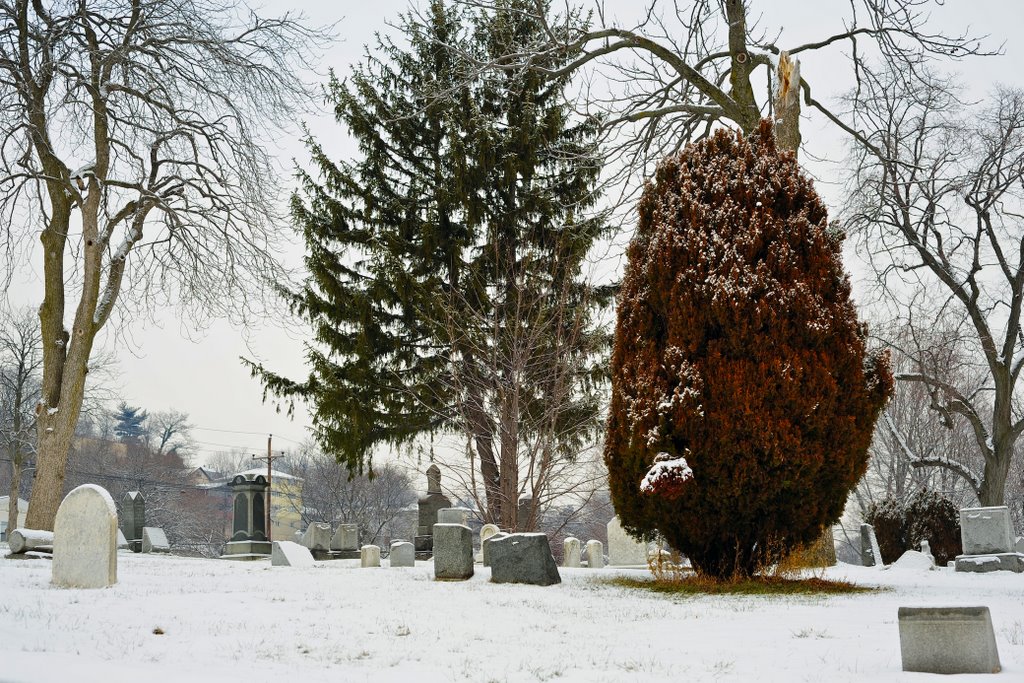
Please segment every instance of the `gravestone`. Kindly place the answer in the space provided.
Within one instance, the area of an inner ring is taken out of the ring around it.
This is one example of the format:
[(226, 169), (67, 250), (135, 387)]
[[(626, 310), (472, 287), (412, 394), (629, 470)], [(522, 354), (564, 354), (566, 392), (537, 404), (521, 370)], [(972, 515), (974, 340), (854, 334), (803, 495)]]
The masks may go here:
[(943, 674), (978, 673), (996, 673), (1001, 670), (989, 607), (899, 607), (898, 616), (902, 667), (904, 671)]
[(432, 464), (426, 471), (427, 481), (427, 494), (418, 500), (418, 523), (417, 534), (414, 539), (415, 548), (418, 559), (427, 559), (431, 557), (433, 542), (432, 535), (434, 526), (438, 520), (438, 511), (443, 508), (451, 508), (451, 501), (441, 492), (441, 473), (436, 464)]
[(129, 544), (120, 527), (117, 532), (117, 549), (129, 549)]
[(344, 523), (339, 525), (335, 533), (330, 542), (331, 553), (341, 559), (354, 559), (360, 556), (360, 550), (358, 534), (358, 525), (354, 523)]
[(58, 587), (95, 588), (110, 586), (117, 582), (117, 555), (116, 551), (118, 519), (115, 503), (106, 490), (99, 486), (91, 484), (84, 484), (72, 490), (64, 499), (58, 509), (54, 524), (52, 583)]
[(18, 528), (11, 531), (8, 535), (8, 544), (11, 555), (23, 554), (34, 551), (39, 552), (53, 552), (53, 532), (44, 530), (38, 530)]
[(861, 550), (862, 564), (867, 567), (876, 566), (884, 566), (875, 531), (871, 524), (863, 523), (860, 527)]
[(232, 505), (232, 539), (226, 544), (222, 558), (232, 560), (254, 560), (263, 559), (272, 554), (272, 546), (266, 534), (265, 498), (269, 485), (264, 475), (238, 474), (227, 485), (233, 496)]
[(572, 568), (577, 568), (581, 566), (581, 541), (574, 537), (566, 537), (563, 542), (563, 567)]
[(390, 547), (389, 560), (390, 567), (415, 567), (415, 553), (414, 546), (411, 542), (403, 541), (397, 541), (392, 543)]
[(604, 565), (603, 544), (598, 540), (589, 540), (586, 545), (586, 556), (589, 569), (590, 568), (602, 569)]
[(464, 507), (440, 508), (437, 513), (437, 523), (452, 524), (459, 524), (468, 526), (472, 511)]
[(483, 562), (483, 546), (485, 541), (496, 533), (500, 531), (499, 526), (489, 523), (482, 526), (479, 533), (480, 545), (480, 553), (475, 558), (475, 562)]
[(142, 538), (145, 525), (145, 499), (140, 491), (129, 491), (124, 496), (121, 507), (122, 517), (122, 530), (131, 550), (137, 553), (142, 551)]
[(955, 558), (955, 571), (960, 572), (975, 572), (982, 573), (1003, 570), (1018, 572), (1024, 572), (1024, 555), (1016, 551), (1013, 538), (1009, 509), (1005, 506), (966, 508), (960, 510), (961, 532), (963, 554)]
[(361, 547), (360, 552), (361, 568), (380, 567), (380, 547), (375, 545), (365, 545)]
[(516, 531), (525, 531), (536, 527), (536, 520), (530, 518), (534, 511), (532, 495), (523, 493), (518, 499), (517, 514), (517, 520)]
[(142, 541), (142, 553), (165, 552), (170, 552), (170, 546), (165, 533), (162, 528), (152, 527), (144, 527)]
[(1016, 552), (1020, 553), (1024, 553), (1024, 537), (1017, 537), (1016, 539), (1015, 546)]
[(616, 515), (607, 523), (609, 566), (634, 566), (638, 565), (647, 566), (647, 549), (646, 544), (637, 541), (624, 531)]
[(930, 570), (934, 569), (934, 561), (932, 557), (921, 552), (912, 550), (907, 550), (888, 569), (915, 570)]
[(482, 544), (481, 549), (481, 559), (483, 566), (490, 567), (489, 552), (489, 548), (491, 541), (507, 537), (509, 534), (505, 532), (498, 531), (486, 538)]
[(454, 524), (438, 524), (433, 525), (433, 555), (435, 580), (466, 580), (473, 576), (474, 572), (472, 546), (472, 533), (468, 526)]
[(311, 551), (329, 551), (332, 538), (331, 528), (330, 524), (322, 522), (315, 522), (309, 524), (303, 535), (303, 539), (302, 544)]
[(548, 539), (545, 533), (515, 533), (496, 540), (492, 537), (488, 544), (491, 573), (491, 581), (495, 583), (520, 583), (545, 586), (561, 583), (557, 565), (551, 553)]
[(934, 568), (935, 560), (934, 555), (932, 554), (929, 541), (923, 539), (920, 543), (920, 552), (928, 558), (932, 563)]
[(271, 566), (310, 567), (314, 566), (314, 559), (308, 548), (295, 542), (289, 541), (274, 541), (272, 545), (271, 560)]

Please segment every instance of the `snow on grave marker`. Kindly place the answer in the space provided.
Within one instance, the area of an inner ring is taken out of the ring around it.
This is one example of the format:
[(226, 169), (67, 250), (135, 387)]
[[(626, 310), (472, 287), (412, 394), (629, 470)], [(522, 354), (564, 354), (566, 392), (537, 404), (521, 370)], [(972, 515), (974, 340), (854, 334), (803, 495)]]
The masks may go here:
[(55, 517), (52, 572), (52, 584), (59, 587), (98, 588), (113, 585), (117, 580), (117, 511), (113, 500), (106, 490), (94, 484), (84, 484), (72, 490), (65, 498), (59, 507)]

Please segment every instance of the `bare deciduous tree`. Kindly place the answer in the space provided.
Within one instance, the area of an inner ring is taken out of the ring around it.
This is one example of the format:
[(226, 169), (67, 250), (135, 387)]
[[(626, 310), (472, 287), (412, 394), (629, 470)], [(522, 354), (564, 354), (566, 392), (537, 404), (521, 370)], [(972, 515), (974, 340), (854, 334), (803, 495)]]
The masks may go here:
[(25, 309), (18, 311), (4, 309), (0, 314), (0, 447), (10, 467), (8, 523), (11, 530), (17, 525), (18, 513), (17, 503), (22, 489), (22, 477), (27, 463), (35, 451), (36, 405), (39, 397), (42, 363), (42, 344), (38, 322), (32, 311)]
[[(957, 59), (970, 55), (991, 54), (967, 34), (948, 35), (928, 29), (929, 12), (940, 3), (929, 0), (851, 0), (846, 17), (837, 18), (837, 32), (809, 42), (788, 45), (783, 29), (769, 31), (771, 4), (763, 3), (767, 18), (759, 17), (751, 0), (648, 0), (638, 7), (638, 19), (630, 25), (608, 19), (603, 0), (566, 5), (561, 14), (550, 10), (561, 6), (548, 0), (525, 0), (520, 11), (531, 12), (543, 21), (547, 34), (533, 46), (489, 62), (478, 61), (479, 68), (521, 69), (532, 68), (553, 76), (589, 69), (591, 86), (585, 98), (592, 109), (603, 110), (615, 146), (612, 155), (622, 162), (617, 181), (636, 189), (627, 179), (688, 142), (708, 135), (719, 122), (751, 132), (763, 117), (773, 118), (780, 147), (796, 151), (802, 141), (799, 124), (802, 105), (859, 139), (854, 123), (821, 102), (814, 94), (813, 84), (802, 78), (799, 62), (827, 49), (844, 49), (850, 60), (853, 79), (860, 79), (866, 55), (879, 57), (913, 75), (927, 58), (938, 56)], [(459, 0), (463, 5), (493, 7), (508, 0)], [(557, 69), (544, 69), (553, 56), (567, 56), (569, 61)]]
[(80, 411), (95, 338), (116, 310), (154, 309), (163, 300), (178, 297), (194, 312), (238, 314), (261, 292), (265, 276), (280, 274), (273, 255), (278, 186), (270, 158), (260, 145), (264, 131), (286, 124), (310, 93), (296, 75), (299, 65), (308, 63), (308, 47), (325, 37), (290, 18), (266, 19), (211, 0), (116, 0), (98, 5), (82, 1), (49, 3), (14, 0), (0, 3), (0, 159), (0, 224), (9, 240), (40, 236), (44, 295), (39, 312), (43, 350), (42, 387), (39, 405), (37, 474), (26, 523), (35, 528), (51, 528), (62, 491), (68, 452)]
[(962, 105), (946, 82), (894, 72), (865, 77), (854, 108), (868, 144), (857, 148), (846, 221), (875, 272), (880, 296), (899, 327), (914, 331), (908, 339), (889, 339), (907, 370), (896, 376), (902, 383), (914, 383), (927, 393), (930, 409), (943, 427), (954, 429), (960, 421), (968, 425), (982, 468), (949, 457), (949, 453), (917, 454), (923, 464), (946, 468), (972, 485), (982, 505), (1003, 505), (1008, 477), (1024, 422), (1018, 378), (1024, 365), (1024, 331), (1021, 326), (1024, 281), (1024, 93), (1001, 89), (984, 108)]
[(148, 415), (145, 427), (146, 442), (150, 450), (158, 455), (162, 455), (167, 452), (176, 451), (186, 453), (191, 449), (192, 441), (191, 430), (192, 426), (189, 422), (189, 417), (187, 413), (173, 409), (169, 410), (153, 412)]

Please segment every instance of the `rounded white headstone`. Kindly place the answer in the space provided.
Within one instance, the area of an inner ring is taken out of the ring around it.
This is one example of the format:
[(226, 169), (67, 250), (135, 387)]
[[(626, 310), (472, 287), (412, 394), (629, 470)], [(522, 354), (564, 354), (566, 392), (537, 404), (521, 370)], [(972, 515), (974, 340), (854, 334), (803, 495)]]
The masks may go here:
[(52, 571), (52, 583), (58, 587), (99, 588), (113, 585), (117, 580), (117, 514), (114, 502), (108, 492), (98, 485), (86, 484), (72, 490), (61, 503), (55, 518)]

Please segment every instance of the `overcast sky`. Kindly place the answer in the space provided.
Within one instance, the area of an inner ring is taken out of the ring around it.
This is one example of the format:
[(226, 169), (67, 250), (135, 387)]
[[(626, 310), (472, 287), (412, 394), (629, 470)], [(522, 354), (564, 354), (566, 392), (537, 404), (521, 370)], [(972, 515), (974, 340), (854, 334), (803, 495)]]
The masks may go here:
[[(261, 384), (251, 378), (237, 358), (242, 355), (260, 360), (276, 371), (296, 378), (304, 376), (302, 340), (307, 331), (295, 322), (279, 321), (260, 328), (241, 330), (219, 321), (204, 330), (190, 330), (179, 319), (175, 310), (157, 313), (159, 324), (137, 325), (130, 333), (131, 349), (122, 343), (117, 350), (120, 372), (116, 387), (127, 402), (152, 411), (174, 408), (188, 413), (197, 430), (193, 433), (200, 449), (195, 464), (202, 464), (206, 455), (233, 448), (265, 453), (267, 433), (275, 434), (274, 450), (291, 449), (307, 436), (310, 415), (299, 405), (294, 421), (276, 413), (272, 404), (263, 404)], [(947, 0), (939, 18), (945, 28), (963, 29), (970, 25), (977, 34), (990, 34), (993, 47), (1005, 42), (1005, 55), (950, 67), (960, 71), (979, 93), (998, 83), (1021, 87), (1024, 63), (1018, 31), (1024, 24), (1024, 4), (1013, 0)], [(375, 31), (388, 31), (386, 23), (408, 6), (408, 0), (390, 0), (327, 2), (312, 0), (274, 0), (260, 5), (260, 14), (277, 15), (287, 11), (302, 12), (312, 24), (336, 24), (338, 41), (325, 52), (320, 66), (308, 76), (314, 81), (330, 67), (343, 76), (348, 65), (359, 59)], [(788, 46), (840, 32), (849, 4), (844, 0), (809, 3), (804, 0), (752, 0), (753, 11), (765, 13), (763, 27), (783, 30), (779, 45)], [(818, 98), (828, 100), (847, 87), (842, 75), (848, 72), (839, 50), (803, 60), (803, 75), (812, 85)], [(838, 161), (843, 147), (839, 135), (816, 117), (803, 122), (803, 135), (813, 154)], [(307, 122), (329, 150), (340, 156), (352, 154), (353, 147), (326, 113)], [(42, 287), (31, 265), (19, 275), (12, 301), (38, 306)], [(829, 181), (835, 178), (835, 166), (813, 162), (806, 154), (802, 159), (819, 178), (819, 190), (833, 207), (840, 189)], [(296, 131), (278, 142), (277, 153), (285, 169), (291, 167), (293, 159), (304, 165), (308, 162)], [(640, 3), (636, 0), (607, 0), (607, 15), (623, 18), (634, 15)], [(294, 266), (301, 261), (302, 247), (298, 243), (286, 257)], [(848, 262), (848, 268), (857, 274), (857, 264)]]

